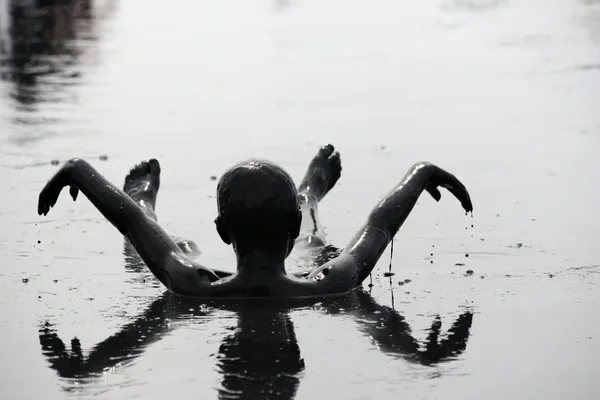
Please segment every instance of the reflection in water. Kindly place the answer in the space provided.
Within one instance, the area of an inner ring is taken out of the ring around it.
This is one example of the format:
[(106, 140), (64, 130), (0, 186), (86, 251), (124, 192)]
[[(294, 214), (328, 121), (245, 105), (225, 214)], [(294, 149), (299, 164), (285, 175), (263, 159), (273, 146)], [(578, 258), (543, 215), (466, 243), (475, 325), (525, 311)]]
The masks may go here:
[(290, 399), (294, 398), (300, 383), (300, 376), (305, 367), (296, 338), (293, 324), (287, 310), (271, 310), (257, 305), (248, 307), (244, 306), (237, 312), (238, 326), (234, 333), (224, 339), (219, 349), (219, 358), (218, 365), (222, 375), (222, 386), (219, 390), (219, 399), (255, 399), (276, 397)]
[[(291, 399), (295, 397), (305, 366), (289, 314), (293, 308), (314, 305), (314, 300), (296, 300), (276, 301), (245, 300), (243, 304), (235, 303), (223, 306), (182, 298), (167, 293), (154, 301), (138, 319), (126, 325), (117, 333), (97, 345), (84, 357), (79, 339), (72, 339), (70, 352), (47, 321), (41, 328), (39, 334), (43, 352), (52, 367), (62, 378), (76, 378), (75, 384), (81, 386), (100, 374), (115, 366), (123, 366), (140, 356), (149, 345), (177, 327), (173, 320), (200, 317), (203, 322), (213, 310), (224, 309), (236, 312), (238, 324), (233, 334), (224, 338), (219, 349), (218, 367), (222, 376), (219, 398), (226, 399), (265, 398), (265, 396)], [(473, 317), (472, 311), (465, 311), (453, 324), (446, 339), (439, 340), (441, 324), (439, 318), (434, 320), (422, 351), (417, 340), (412, 336), (410, 326), (403, 317), (390, 307), (380, 305), (366, 292), (358, 290), (346, 296), (320, 301), (320, 309), (331, 315), (339, 314), (350, 315), (357, 323), (360, 331), (374, 340), (382, 352), (417, 364), (432, 365), (460, 355), (466, 348)]]
[[(40, 341), (44, 355), (48, 358), (51, 367), (56, 370), (61, 377), (68, 378), (83, 378), (97, 376), (108, 369), (141, 355), (148, 345), (162, 338), (169, 330), (168, 317), (170, 304), (168, 296), (163, 296), (153, 302), (143, 314), (135, 321), (126, 325), (117, 333), (97, 345), (84, 357), (79, 339), (75, 338), (71, 340), (71, 351), (67, 350), (66, 346), (53, 330), (51, 325), (47, 321), (40, 331)], [(201, 316), (201, 312), (196, 312), (194, 316)]]
[(34, 0), (28, 1), (8, 0), (0, 31), (0, 79), (9, 83), (8, 88), (8, 103), (11, 107), (3, 111), (7, 112), (15, 128), (9, 140), (18, 145), (26, 144), (57, 132), (53, 126), (61, 121), (51, 109), (43, 109), (39, 106), (46, 104), (59, 104), (72, 101), (73, 97), (71, 88), (79, 83), (82, 71), (81, 62), (87, 48), (85, 41), (95, 40), (94, 31), (95, 14), (92, 0)]
[(392, 308), (378, 304), (369, 294), (360, 290), (333, 305), (327, 306), (329, 313), (339, 313), (341, 309), (353, 316), (362, 332), (376, 341), (379, 349), (386, 354), (400, 356), (411, 362), (426, 365), (430, 365), (448, 360), (463, 353), (466, 347), (474, 314), (470, 311), (466, 311), (459, 316), (448, 331), (448, 336), (440, 341), (441, 321), (439, 315), (434, 319), (424, 344), (424, 350), (420, 349), (419, 343), (412, 335), (410, 326), (402, 315)]
[(89, 24), (78, 23), (78, 20), (92, 21), (92, 9), (90, 0), (80, 0), (76, 1), (64, 0), (39, 0), (31, 2), (22, 2), (10, 0), (8, 14), (9, 18), (8, 29), (2, 33), (7, 35), (6, 45), (2, 55), (2, 79), (14, 82), (15, 90), (11, 96), (19, 103), (26, 105), (33, 104), (38, 101), (41, 92), (37, 86), (41, 77), (52, 74), (62, 74), (63, 78), (79, 76), (77, 72), (66, 73), (69, 68), (74, 65), (77, 59), (78, 51), (75, 45), (74, 39), (79, 36), (82, 29), (89, 29)]
[(124, 241), (123, 252), (125, 264), (125, 269), (127, 272), (138, 273), (147, 271), (146, 265), (141, 259), (134, 248), (126, 238)]

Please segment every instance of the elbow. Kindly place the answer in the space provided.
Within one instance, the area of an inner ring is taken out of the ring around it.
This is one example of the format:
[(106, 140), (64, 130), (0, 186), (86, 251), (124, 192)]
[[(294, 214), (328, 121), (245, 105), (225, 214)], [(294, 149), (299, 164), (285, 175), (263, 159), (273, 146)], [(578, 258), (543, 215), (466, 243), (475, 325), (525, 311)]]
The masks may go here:
[(429, 178), (436, 175), (438, 167), (432, 163), (427, 161), (420, 161), (412, 165), (411, 171), (414, 176), (418, 174)]
[(68, 172), (79, 171), (87, 169), (91, 167), (89, 163), (86, 161), (80, 158), (73, 158), (67, 161), (66, 161), (62, 168), (62, 170)]
[(68, 180), (70, 184), (73, 183), (78, 183), (73, 181), (77, 177), (81, 175), (81, 171), (91, 168), (89, 164), (85, 160), (78, 158), (72, 158), (64, 163), (57, 174), (60, 174), (63, 178)]
[(435, 166), (433, 163), (426, 161), (421, 161), (414, 163), (412, 168), (415, 170), (420, 170), (422, 169), (427, 170), (431, 170), (435, 168)]
[(419, 161), (413, 164), (416, 166), (426, 166), (433, 165), (432, 163), (428, 161), (425, 161), (421, 160), (423, 161)]

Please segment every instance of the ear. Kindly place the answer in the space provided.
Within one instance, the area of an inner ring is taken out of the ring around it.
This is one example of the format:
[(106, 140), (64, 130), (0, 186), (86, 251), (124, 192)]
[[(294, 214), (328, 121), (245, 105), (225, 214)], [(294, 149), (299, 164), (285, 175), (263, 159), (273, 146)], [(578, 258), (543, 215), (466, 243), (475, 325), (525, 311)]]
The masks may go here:
[(230, 245), (231, 243), (231, 238), (227, 228), (226, 228), (224, 223), (221, 217), (219, 216), (214, 220), (216, 227), (217, 231), (222, 240), (225, 244)]
[(296, 214), (295, 222), (290, 231), (291, 236), (295, 239), (299, 236), (301, 226), (302, 218), (302, 213), (298, 207)]

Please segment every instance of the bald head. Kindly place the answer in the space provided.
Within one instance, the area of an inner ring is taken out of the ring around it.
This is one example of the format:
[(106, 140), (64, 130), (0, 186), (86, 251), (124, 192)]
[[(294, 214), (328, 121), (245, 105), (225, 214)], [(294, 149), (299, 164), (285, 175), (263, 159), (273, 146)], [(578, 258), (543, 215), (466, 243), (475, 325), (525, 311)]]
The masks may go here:
[(280, 167), (267, 161), (251, 160), (236, 165), (225, 172), (218, 183), (217, 192), (218, 209), (219, 215), (216, 222), (219, 233), (226, 243), (234, 242), (237, 248), (272, 246), (279, 242), (294, 240), (298, 235), (301, 219), (297, 192), (292, 178)]

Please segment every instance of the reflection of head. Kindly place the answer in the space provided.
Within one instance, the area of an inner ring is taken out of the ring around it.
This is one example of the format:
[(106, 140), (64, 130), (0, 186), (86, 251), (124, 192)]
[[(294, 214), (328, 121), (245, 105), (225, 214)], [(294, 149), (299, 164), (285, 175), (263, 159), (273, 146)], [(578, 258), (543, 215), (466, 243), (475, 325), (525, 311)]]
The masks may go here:
[(216, 222), (218, 232), (225, 243), (232, 244), (238, 253), (256, 249), (271, 253), (274, 249), (278, 250), (284, 248), (287, 253), (291, 250), (294, 240), (298, 235), (301, 221), (301, 216), (296, 188), (292, 179), (282, 168), (272, 163), (265, 161), (250, 160), (237, 165), (228, 170), (220, 179), (217, 187), (218, 215)]
[(291, 399), (295, 398), (305, 366), (296, 337), (293, 323), (287, 311), (277, 311), (266, 309), (255, 309), (243, 306), (238, 313), (238, 327), (233, 334), (225, 338), (219, 348), (218, 361), (218, 367), (222, 375), (222, 387), (219, 391), (219, 399), (257, 399), (272, 398)]

